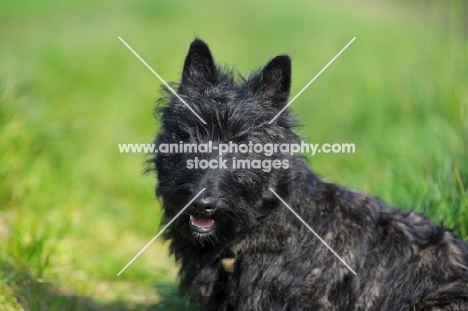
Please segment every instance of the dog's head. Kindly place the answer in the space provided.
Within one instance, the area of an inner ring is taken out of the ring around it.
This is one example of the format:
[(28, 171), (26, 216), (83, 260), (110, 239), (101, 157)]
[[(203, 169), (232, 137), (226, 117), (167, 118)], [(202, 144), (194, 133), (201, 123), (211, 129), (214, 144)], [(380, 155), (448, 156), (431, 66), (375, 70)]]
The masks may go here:
[(285, 55), (276, 56), (262, 69), (237, 84), (231, 72), (219, 69), (214, 62), (210, 49), (202, 40), (196, 39), (191, 45), (184, 64), (181, 82), (175, 93), (166, 88), (167, 101), (157, 109), (161, 122), (161, 130), (155, 141), (159, 149), (152, 161), (159, 179), (157, 194), (162, 197), (167, 221), (171, 219), (184, 209), (174, 222), (169, 232), (169, 237), (179, 236), (196, 244), (213, 245), (227, 242), (248, 231), (279, 205), (269, 188), (287, 195), (288, 177), (292, 157), (277, 150), (281, 143), (291, 143), (298, 140), (291, 130), (294, 122), (287, 109), (283, 110), (287, 103), (291, 80), (291, 69), (290, 58)]

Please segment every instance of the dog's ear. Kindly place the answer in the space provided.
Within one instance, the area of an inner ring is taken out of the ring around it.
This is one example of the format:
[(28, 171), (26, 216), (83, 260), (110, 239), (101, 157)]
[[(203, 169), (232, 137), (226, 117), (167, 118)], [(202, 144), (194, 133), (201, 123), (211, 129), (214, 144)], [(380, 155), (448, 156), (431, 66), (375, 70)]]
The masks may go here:
[(197, 38), (191, 43), (188, 54), (185, 60), (182, 76), (181, 86), (203, 86), (209, 84), (215, 83), (217, 79), (217, 70), (210, 50), (207, 44), (202, 40)]
[(279, 55), (268, 62), (266, 66), (259, 72), (257, 72), (250, 76), (245, 85), (246, 90), (253, 95), (260, 96), (262, 99), (267, 100), (274, 106), (281, 106), (288, 97), (291, 83), (291, 58), (287, 55)]
[(264, 98), (270, 98), (275, 97), (278, 95), (282, 95), (285, 99), (289, 94), (291, 82), (291, 61), (289, 56), (285, 55), (280, 55), (271, 60), (263, 69), (260, 74), (259, 81), (262, 94)]

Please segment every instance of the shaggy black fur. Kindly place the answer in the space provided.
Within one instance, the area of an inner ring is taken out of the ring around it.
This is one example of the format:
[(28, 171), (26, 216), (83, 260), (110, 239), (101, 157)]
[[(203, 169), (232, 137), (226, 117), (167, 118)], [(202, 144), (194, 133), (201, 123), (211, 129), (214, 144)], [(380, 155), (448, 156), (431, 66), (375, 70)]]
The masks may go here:
[[(174, 217), (203, 187), (207, 189), (169, 228), (166, 235), (171, 241), (171, 250), (180, 264), (181, 290), (198, 298), (200, 310), (285, 310), (468, 310), (468, 244), (419, 214), (398, 212), (375, 197), (322, 181), (311, 172), (297, 156), (279, 153), (273, 155), (232, 153), (223, 156), (229, 163), (233, 159), (279, 160), (290, 165), (267, 171), (258, 169), (187, 169), (187, 159), (218, 159), (218, 153), (158, 153), (152, 161), (159, 180), (157, 195), (162, 197), (167, 221)], [(203, 124), (179, 99), (168, 92), (168, 103), (157, 110), (163, 126), (156, 140), (157, 145), (183, 142), (200, 144), (212, 141), (214, 146), (227, 142), (280, 143), (298, 142), (298, 138), (292, 131), (295, 122), (287, 110), (273, 124), (267, 124), (287, 102), (291, 79), (290, 57), (283, 55), (274, 58), (263, 69), (236, 83), (231, 72), (217, 68), (207, 44), (197, 38), (191, 45), (185, 62), (178, 93), (208, 124)], [(275, 190), (358, 274), (353, 275), (267, 188)], [(235, 256), (233, 271), (222, 262)]]

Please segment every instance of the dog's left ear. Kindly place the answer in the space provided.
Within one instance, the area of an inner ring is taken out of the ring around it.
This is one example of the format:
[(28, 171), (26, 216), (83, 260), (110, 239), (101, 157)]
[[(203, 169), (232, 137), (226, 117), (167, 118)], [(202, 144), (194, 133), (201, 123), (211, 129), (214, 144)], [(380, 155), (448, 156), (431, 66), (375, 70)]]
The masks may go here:
[(285, 55), (280, 55), (271, 60), (263, 69), (260, 75), (260, 83), (263, 87), (263, 96), (266, 98), (273, 97), (280, 94), (284, 95), (287, 97), (289, 94), (291, 82), (291, 61), (289, 56)]
[(246, 87), (248, 91), (260, 96), (266, 100), (273, 100), (273, 102), (281, 101), (282, 102), (288, 97), (291, 83), (291, 61), (289, 56), (285, 55), (281, 55), (274, 58), (258, 73), (250, 77), (246, 84)]
[(190, 46), (189, 51), (185, 60), (182, 76), (181, 86), (189, 85), (192, 86), (203, 86), (215, 83), (217, 79), (217, 70), (210, 50), (207, 44), (203, 40), (196, 38)]

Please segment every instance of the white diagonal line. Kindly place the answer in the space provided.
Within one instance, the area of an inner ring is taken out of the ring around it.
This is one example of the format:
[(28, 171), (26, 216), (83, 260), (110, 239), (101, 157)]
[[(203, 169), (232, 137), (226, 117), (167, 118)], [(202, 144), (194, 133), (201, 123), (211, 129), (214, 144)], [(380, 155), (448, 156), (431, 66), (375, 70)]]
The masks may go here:
[(304, 221), (287, 203), (271, 188), (268, 189), (288, 208), (305, 226), (323, 243), (340, 261), (355, 275), (357, 275), (357, 273), (339, 256), (322, 238)]
[(135, 56), (153, 73), (170, 91), (188, 108), (203, 124), (207, 124), (186, 102), (186, 101), (181, 98), (177, 93), (177, 92), (170, 87), (162, 78), (162, 77), (149, 66), (132, 48), (119, 36), (118, 38)]
[(181, 215), (193, 202), (202, 192), (206, 190), (206, 188), (203, 188), (183, 209), (167, 224), (164, 227), (151, 241), (147, 243), (145, 247), (136, 255), (134, 257), (117, 275), (118, 276), (124, 272), (152, 243), (171, 225), (173, 221)]
[(296, 96), (291, 99), (286, 106), (281, 109), (281, 111), (267, 124), (271, 124), (275, 119), (279, 117), (280, 114), (284, 112), (297, 98), (299, 96), (320, 76), (322, 72), (326, 70), (340, 55), (343, 51), (347, 49), (353, 42), (356, 38), (355, 36), (332, 60), (328, 62), (326, 66), (307, 83)]

